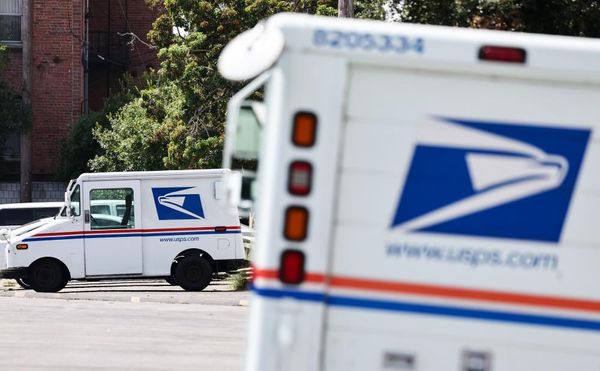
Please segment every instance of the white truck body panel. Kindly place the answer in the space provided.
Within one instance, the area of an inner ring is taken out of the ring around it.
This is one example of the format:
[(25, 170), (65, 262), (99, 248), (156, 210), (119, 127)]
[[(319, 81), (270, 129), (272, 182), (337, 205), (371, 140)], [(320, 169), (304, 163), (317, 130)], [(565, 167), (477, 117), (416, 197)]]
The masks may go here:
[[(61, 216), (47, 219), (32, 230), (24, 228), (11, 231), (6, 251), (7, 268), (27, 267), (40, 258), (51, 257), (63, 262), (68, 269), (72, 279), (130, 276), (148, 277), (171, 276), (171, 265), (175, 257), (182, 252), (191, 249), (197, 249), (205, 252), (215, 261), (245, 259), (237, 210), (225, 208), (219, 200), (218, 192), (225, 170), (184, 170), (172, 171), (82, 174), (75, 183), (81, 190), (81, 212), (75, 216)], [(103, 215), (91, 214), (92, 222), (85, 222), (85, 212), (90, 210), (92, 192), (99, 194), (116, 189), (133, 190), (133, 210), (130, 222), (122, 226), (112, 224), (107, 227), (92, 227), (94, 220), (104, 216), (105, 221), (120, 223), (121, 218), (110, 214)], [(27, 243), (29, 247), (25, 250), (15, 250), (17, 243)]]
[[(261, 187), (257, 207), (254, 290), (249, 330), (247, 370), (529, 370), (600, 369), (600, 229), (600, 109), (600, 42), (596, 40), (313, 17), (298, 15), (278, 15), (265, 22), (265, 32), (282, 31), (286, 43), (282, 53), (271, 69), (266, 88), (267, 123), (264, 128), (259, 173)], [(299, 285), (285, 285), (278, 279), (281, 253), (288, 248), (304, 252), (306, 279)], [(310, 148), (295, 147), (291, 141), (293, 116), (302, 110), (314, 113), (318, 119), (316, 144)], [(309, 161), (313, 167), (311, 193), (306, 196), (291, 196), (287, 187), (290, 162), (297, 160)], [(300, 205), (309, 211), (308, 237), (302, 241), (286, 241), (283, 231), (286, 208)], [(528, 55), (524, 65), (477, 60), (478, 50), (485, 45), (522, 48)]]

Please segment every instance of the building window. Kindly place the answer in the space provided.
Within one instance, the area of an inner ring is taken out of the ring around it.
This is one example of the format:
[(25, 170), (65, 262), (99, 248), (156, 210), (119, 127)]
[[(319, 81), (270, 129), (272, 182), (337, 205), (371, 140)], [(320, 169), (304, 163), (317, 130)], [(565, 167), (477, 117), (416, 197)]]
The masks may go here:
[(20, 158), (20, 132), (12, 128), (8, 133), (5, 133), (5, 137), (0, 139), (0, 158), (6, 161), (18, 161)]
[(22, 0), (0, 0), (0, 41), (10, 43), (21, 43), (21, 27), (22, 5)]

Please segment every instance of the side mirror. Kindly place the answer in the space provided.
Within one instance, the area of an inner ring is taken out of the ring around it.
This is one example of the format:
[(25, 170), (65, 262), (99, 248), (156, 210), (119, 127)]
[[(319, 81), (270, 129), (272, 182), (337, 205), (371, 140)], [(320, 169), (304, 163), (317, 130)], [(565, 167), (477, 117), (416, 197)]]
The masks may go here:
[(66, 208), (66, 212), (67, 216), (71, 216), (74, 214), (73, 209), (71, 205), (70, 194), (67, 192), (65, 192), (64, 196), (64, 200)]

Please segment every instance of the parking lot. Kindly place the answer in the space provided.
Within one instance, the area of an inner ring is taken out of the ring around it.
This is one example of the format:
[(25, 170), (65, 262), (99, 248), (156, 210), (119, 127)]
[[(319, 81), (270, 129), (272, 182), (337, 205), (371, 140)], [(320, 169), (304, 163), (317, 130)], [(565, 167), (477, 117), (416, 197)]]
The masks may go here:
[(202, 292), (186, 292), (161, 280), (129, 280), (72, 282), (61, 292), (53, 294), (23, 290), (11, 281), (1, 281), (0, 294), (0, 369), (16, 370), (58, 369), (62, 370), (109, 369), (170, 370), (175, 369), (238, 370), (242, 368), (249, 295), (248, 291), (235, 292), (226, 280), (215, 281)]

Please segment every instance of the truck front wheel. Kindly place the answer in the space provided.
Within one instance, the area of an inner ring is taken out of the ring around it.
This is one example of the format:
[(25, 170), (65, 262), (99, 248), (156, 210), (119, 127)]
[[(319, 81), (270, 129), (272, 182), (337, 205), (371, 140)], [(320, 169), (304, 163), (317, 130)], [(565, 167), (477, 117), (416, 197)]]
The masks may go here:
[(213, 271), (210, 264), (207, 260), (199, 256), (187, 256), (177, 263), (175, 271), (175, 280), (185, 291), (200, 291), (207, 287), (211, 280)]
[(22, 287), (22, 288), (27, 290), (32, 288), (30, 284), (29, 285), (29, 281), (23, 278), (19, 278), (17, 279), (16, 280), (17, 284)]
[(28, 279), (31, 286), (36, 292), (57, 292), (66, 286), (68, 279), (65, 271), (59, 262), (49, 259), (44, 259), (34, 263), (29, 270)]

